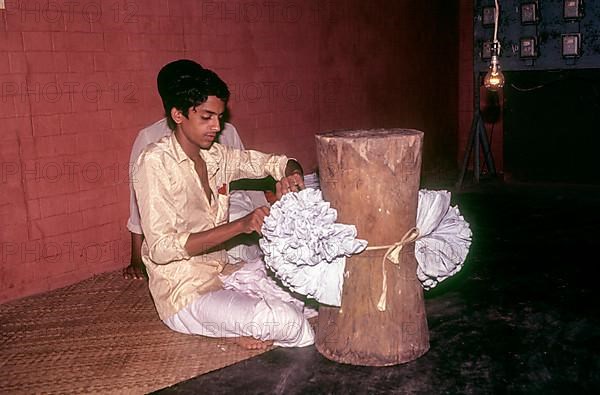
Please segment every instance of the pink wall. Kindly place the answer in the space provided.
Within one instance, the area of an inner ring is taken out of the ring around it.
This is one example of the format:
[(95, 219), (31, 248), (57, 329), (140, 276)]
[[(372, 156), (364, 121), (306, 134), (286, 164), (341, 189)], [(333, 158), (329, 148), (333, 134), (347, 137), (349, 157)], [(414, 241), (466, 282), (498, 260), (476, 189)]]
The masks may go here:
[(130, 146), (139, 129), (162, 116), (159, 98), (155, 91), (155, 77), (162, 64), (181, 57), (191, 58), (218, 72), (234, 91), (230, 105), (231, 117), (248, 148), (287, 153), (300, 159), (308, 171), (316, 169), (314, 134), (320, 130), (396, 126), (425, 130), (424, 169), (455, 165), (457, 154), (458, 61), (458, 6), (452, 2), (413, 2), (392, 0), (360, 1), (288, 1), (284, 2), (163, 0), (94, 0), (82, 3), (53, 0), (6, 0), (7, 9), (0, 12), (0, 211), (0, 302), (66, 285), (99, 273), (125, 266), (129, 255), (129, 239), (125, 224), (128, 213), (127, 169)]

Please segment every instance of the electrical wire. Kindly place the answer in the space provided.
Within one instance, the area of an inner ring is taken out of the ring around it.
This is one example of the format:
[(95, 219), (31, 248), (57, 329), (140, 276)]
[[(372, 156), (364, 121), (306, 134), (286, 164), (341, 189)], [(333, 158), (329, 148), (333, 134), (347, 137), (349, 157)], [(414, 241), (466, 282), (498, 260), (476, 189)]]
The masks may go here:
[[(600, 83), (600, 79), (590, 78), (584, 78), (580, 76), (565, 75), (563, 70), (547, 70), (548, 72), (553, 73), (560, 73), (557, 78), (551, 80), (537, 85), (532, 87), (520, 87), (513, 83), (509, 85), (514, 89), (519, 92), (529, 92), (537, 90), (560, 82), (577, 80), (581, 81), (590, 82), (596, 84)], [(594, 85), (591, 86), (594, 87)]]
[(494, 33), (494, 37), (493, 42), (498, 44), (498, 52), (500, 52), (499, 49), (499, 43), (497, 37), (498, 28), (499, 10), (499, 5), (498, 0), (495, 0), (495, 18)]
[(537, 90), (545, 87), (547, 85), (545, 84), (544, 84), (529, 88), (521, 88), (517, 86), (513, 83), (511, 83), (510, 86), (514, 89), (520, 92), (527, 92)]

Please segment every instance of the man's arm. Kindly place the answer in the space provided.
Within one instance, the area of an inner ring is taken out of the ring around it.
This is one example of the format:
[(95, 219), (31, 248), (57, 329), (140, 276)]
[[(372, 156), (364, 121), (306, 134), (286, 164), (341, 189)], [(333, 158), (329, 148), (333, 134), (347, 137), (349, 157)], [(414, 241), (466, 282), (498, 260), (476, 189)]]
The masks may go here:
[[(140, 208), (142, 227), (148, 242), (150, 260), (157, 264), (164, 264), (201, 254), (240, 234), (256, 232), (260, 233), (264, 219), (269, 213), (268, 207), (259, 207), (249, 214), (233, 222), (200, 232), (178, 232), (175, 228), (174, 219), (177, 215), (175, 202), (171, 192), (171, 185), (162, 158), (151, 155), (144, 155), (138, 161), (139, 167), (139, 182), (135, 184), (136, 195), (142, 197), (138, 202)], [(273, 157), (274, 162), (272, 174), (283, 176), (279, 184), (280, 194), (284, 194), (290, 191), (297, 191), (303, 187), (302, 176), (298, 173), (298, 164), (290, 164), (288, 173), (284, 171), (287, 167), (287, 157), (284, 163)]]
[(170, 178), (165, 166), (164, 159), (160, 156), (143, 154), (139, 161), (138, 181), (135, 185), (136, 195), (141, 198), (137, 201), (140, 209), (142, 226), (149, 250), (149, 257), (155, 264), (166, 264), (200, 254), (209, 250), (242, 233), (260, 232), (263, 220), (269, 211), (267, 207), (260, 207), (244, 217), (227, 224), (200, 232), (187, 232), (176, 229), (175, 222), (177, 215), (177, 207), (170, 182)]
[(146, 272), (145, 267), (141, 258), (141, 247), (144, 239), (144, 235), (133, 232), (130, 232), (131, 236), (131, 256), (130, 263), (127, 267), (123, 269), (123, 274), (124, 278), (129, 279), (142, 279), (147, 276)]
[(134, 188), (134, 183), (137, 182), (134, 165), (135, 161), (139, 155), (142, 144), (140, 135), (138, 135), (135, 142), (130, 156), (129, 175), (130, 201), (130, 214), (127, 225), (131, 235), (131, 254), (128, 266), (123, 269), (122, 274), (125, 279), (143, 279), (146, 275), (145, 268), (141, 258), (141, 246), (144, 239), (141, 228), (139, 210), (136, 199)]
[(285, 176), (291, 176), (295, 174), (300, 174), (303, 178), (303, 170), (299, 162), (298, 162), (294, 159), (289, 159), (286, 166), (285, 172)]
[(191, 256), (199, 255), (223, 243), (240, 234), (248, 234), (254, 232), (260, 233), (264, 219), (269, 213), (269, 207), (259, 207), (247, 215), (236, 220), (206, 231), (190, 234), (185, 244), (185, 250)]
[(127, 227), (131, 234), (131, 254), (129, 264), (122, 271), (124, 278), (129, 279), (142, 279), (147, 276), (145, 268), (141, 258), (141, 248), (144, 238), (141, 227), (139, 210), (133, 185), (137, 182), (135, 164), (137, 159), (146, 146), (153, 142), (158, 140), (169, 132), (165, 122), (160, 121), (140, 131), (133, 143), (130, 155), (129, 166), (130, 210), (130, 215), (127, 223)]
[[(260, 233), (265, 217), (269, 215), (269, 207), (261, 207), (256, 209), (249, 214), (232, 222), (217, 227), (207, 231), (190, 234), (185, 245), (185, 249), (190, 256), (198, 255), (209, 250), (214, 247), (227, 241), (240, 234), (248, 234), (254, 232)], [(276, 183), (276, 191), (278, 198), (287, 193), (292, 192), (296, 192), (304, 188), (303, 173), (302, 167), (296, 160), (290, 159), (287, 163), (284, 177)]]

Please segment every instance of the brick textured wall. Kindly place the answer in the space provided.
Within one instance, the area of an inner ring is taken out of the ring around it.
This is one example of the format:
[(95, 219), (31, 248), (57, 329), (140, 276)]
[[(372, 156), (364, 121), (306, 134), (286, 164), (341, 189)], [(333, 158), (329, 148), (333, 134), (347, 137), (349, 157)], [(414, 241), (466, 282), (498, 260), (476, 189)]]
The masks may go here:
[(393, 127), (417, 128), (426, 132), (424, 168), (433, 168), (456, 162), (458, 76), (458, 6), (452, 2), (412, 2), (392, 0), (301, 1), (89, 0), (70, 2), (58, 0), (6, 0), (6, 10), (0, 11), (0, 207), (0, 302), (67, 285), (95, 274), (125, 266), (129, 255), (127, 170), (130, 147), (138, 130), (161, 117), (161, 104), (155, 89), (155, 76), (163, 64), (182, 57), (192, 58), (219, 73), (231, 87), (230, 117), (248, 148), (285, 153), (298, 158), (309, 172), (316, 169), (314, 134), (321, 130), (344, 128)]

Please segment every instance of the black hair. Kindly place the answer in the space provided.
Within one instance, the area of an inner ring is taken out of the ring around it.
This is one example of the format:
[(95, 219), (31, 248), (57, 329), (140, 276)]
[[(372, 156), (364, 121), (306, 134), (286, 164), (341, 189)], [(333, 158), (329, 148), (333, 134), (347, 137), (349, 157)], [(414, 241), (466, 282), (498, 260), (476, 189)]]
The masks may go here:
[(162, 67), (157, 76), (157, 87), (159, 94), (164, 102), (164, 96), (166, 95), (168, 87), (177, 79), (187, 75), (190, 76), (194, 75), (203, 70), (202, 66), (196, 62), (188, 59), (180, 59), (169, 63)]
[(171, 109), (174, 108), (181, 111), (184, 116), (188, 119), (189, 109), (197, 106), (206, 101), (209, 96), (216, 96), (224, 102), (228, 101), (230, 93), (226, 84), (217, 74), (207, 69), (203, 69), (192, 75), (183, 74), (174, 79), (165, 89), (164, 95), (161, 95), (169, 127), (173, 130), (177, 127), (171, 116)]

